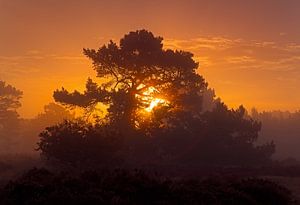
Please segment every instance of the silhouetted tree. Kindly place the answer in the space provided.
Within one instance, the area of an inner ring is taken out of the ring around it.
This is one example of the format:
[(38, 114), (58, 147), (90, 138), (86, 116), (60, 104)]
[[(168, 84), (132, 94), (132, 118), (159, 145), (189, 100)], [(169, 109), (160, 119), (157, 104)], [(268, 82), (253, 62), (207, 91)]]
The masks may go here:
[(52, 162), (58, 162), (67, 165), (82, 167), (94, 166), (113, 165), (119, 160), (117, 152), (120, 148), (121, 141), (115, 137), (119, 136), (116, 130), (110, 129), (106, 126), (87, 124), (82, 121), (78, 120), (76, 121), (66, 121), (54, 126), (46, 128), (46, 130), (40, 134), (40, 140), (38, 144), (43, 156), (44, 157)]
[(208, 88), (208, 89), (204, 91), (203, 96), (202, 108), (202, 112), (211, 111), (215, 108), (217, 104), (221, 102), (221, 99), (220, 98), (216, 98), (216, 97), (214, 89)]
[(140, 30), (135, 32), (131, 32), (123, 37), (118, 45), (112, 41), (107, 45), (103, 46), (97, 50), (91, 49), (84, 49), (84, 54), (92, 60), (95, 69), (99, 78), (104, 78), (106, 82), (103, 83), (99, 86), (90, 79), (86, 83), (86, 91), (82, 94), (77, 91), (70, 93), (64, 89), (55, 91), (54, 96), (55, 100), (64, 104), (85, 107), (93, 106), (98, 103), (103, 103), (109, 106), (108, 111), (108, 115), (111, 122), (117, 122), (119, 125), (137, 127), (137, 110), (146, 108), (152, 102), (142, 99), (150, 94), (144, 93), (151, 87), (154, 91), (153, 96), (167, 99), (169, 108), (180, 110), (195, 107), (199, 108), (201, 105), (201, 96), (206, 87), (204, 80), (196, 71), (198, 64), (193, 59), (193, 54), (183, 51), (163, 50), (162, 37), (155, 37), (152, 33), (145, 30)]
[[(217, 152), (207, 152), (209, 153), (213, 153), (211, 157), (219, 164), (263, 164), (270, 162), (272, 154), (275, 152), (275, 146), (273, 142), (268, 143), (261, 145), (256, 144), (261, 127), (261, 123), (247, 117), (245, 108), (242, 106), (235, 110), (230, 110), (222, 103), (218, 103), (215, 109), (211, 112), (205, 113), (203, 117), (206, 122), (206, 138), (200, 144), (202, 144), (203, 150), (211, 148)], [(211, 146), (204, 147), (207, 142), (212, 142)], [(210, 157), (209, 154), (206, 154), (208, 161)]]
[[(9, 151), (9, 142), (12, 143), (17, 136), (17, 133), (19, 120), (18, 118), (19, 116), (16, 110), (21, 106), (20, 100), (22, 96), (22, 92), (14, 87), (10, 85), (7, 85), (4, 81), (0, 81), (0, 140), (1, 146), (6, 148), (5, 151)], [(2, 151), (4, 150), (3, 148)]]
[(36, 121), (41, 121), (45, 123), (47, 122), (48, 125), (50, 125), (61, 122), (64, 120), (70, 120), (74, 118), (75, 118), (74, 114), (62, 106), (58, 104), (54, 103), (50, 103), (44, 106), (44, 112), (43, 112), (39, 114), (35, 117)]
[[(138, 165), (147, 163), (202, 164), (240, 165), (261, 164), (269, 162), (275, 148), (273, 143), (265, 144), (261, 146), (255, 145), (261, 125), (246, 115), (246, 110), (242, 107), (236, 110), (229, 110), (219, 99), (215, 99), (213, 90), (208, 89), (204, 80), (196, 71), (198, 64), (193, 59), (193, 54), (188, 52), (167, 50), (163, 49), (162, 37), (155, 37), (152, 33), (145, 30), (131, 32), (122, 38), (119, 45), (111, 42), (97, 50), (89, 49), (84, 49), (84, 54), (91, 58), (98, 77), (102, 80), (100, 85), (88, 79), (85, 92), (80, 94), (77, 90), (71, 93), (64, 89), (54, 91), (55, 100), (65, 105), (83, 107), (89, 109), (96, 107), (99, 102), (108, 106), (107, 121), (98, 121), (95, 125), (64, 123), (49, 128), (40, 135), (41, 139), (39, 146), (41, 153), (49, 158), (53, 158), (68, 162), (73, 160), (78, 161), (83, 161), (92, 156), (89, 151), (89, 146), (94, 147), (103, 147), (107, 142), (101, 140), (92, 144), (83, 143), (90, 137), (104, 139), (110, 137), (120, 142), (119, 151), (112, 149), (111, 154), (118, 152), (123, 158), (123, 163)], [(141, 112), (151, 105), (150, 95), (151, 99), (157, 98), (166, 99), (167, 103), (162, 104), (152, 109), (145, 120)], [(79, 149), (81, 154), (76, 156)], [(105, 128), (106, 132), (101, 131)]]
[(299, 148), (300, 144), (300, 111), (291, 112), (285, 111), (263, 111), (259, 112), (255, 109), (251, 109), (251, 117), (256, 120), (261, 121), (262, 125), (262, 129), (258, 140), (261, 144), (267, 141), (274, 140), (276, 147), (276, 153), (274, 154), (274, 158), (282, 160), (282, 159), (286, 159), (292, 157), (300, 161), (300, 152)]
[(20, 147), (19, 148), (21, 152), (26, 153), (36, 153), (35, 149), (38, 147), (36, 145), (39, 139), (38, 136), (45, 128), (53, 125), (61, 123), (65, 120), (71, 120), (75, 119), (75, 118), (74, 114), (64, 107), (58, 104), (54, 103), (50, 103), (44, 106), (44, 112), (40, 113), (35, 117), (31, 119), (22, 119), (20, 123), (20, 129), (21, 137), (19, 143)]
[(268, 143), (261, 145), (256, 144), (259, 132), (261, 128), (261, 124), (245, 115), (245, 110), (242, 106), (236, 110), (229, 110), (222, 102), (216, 102), (214, 108), (210, 111), (205, 112), (199, 116), (195, 116), (188, 112), (177, 112), (167, 118), (167, 122), (168, 126), (163, 129), (158, 129), (155, 127), (149, 131), (154, 133), (152, 134), (154, 142), (159, 145), (162, 159), (165, 163), (173, 163), (199, 165), (199, 164), (238, 165), (265, 164), (271, 162), (271, 157), (275, 150), (275, 146), (273, 142)]

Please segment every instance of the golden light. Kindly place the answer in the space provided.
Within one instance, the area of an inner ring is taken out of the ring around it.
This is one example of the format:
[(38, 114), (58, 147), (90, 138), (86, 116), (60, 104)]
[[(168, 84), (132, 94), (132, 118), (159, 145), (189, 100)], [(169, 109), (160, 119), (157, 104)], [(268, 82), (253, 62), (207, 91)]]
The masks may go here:
[[(145, 105), (149, 105), (143, 110), (149, 113), (156, 107), (160, 105), (167, 105), (168, 103), (168, 101), (164, 99), (156, 97), (155, 95), (159, 94), (158, 90), (155, 88), (156, 87), (150, 86), (141, 94), (143, 95), (137, 95), (137, 97), (141, 99), (145, 104)], [(138, 89), (144, 89), (146, 86), (142, 84), (139, 87), (138, 85)]]
[(166, 101), (162, 99), (156, 98), (157, 99), (153, 99), (150, 103), (149, 107), (148, 107), (144, 109), (148, 112), (150, 112), (154, 109), (153, 108), (159, 105), (167, 103), (166, 102)]

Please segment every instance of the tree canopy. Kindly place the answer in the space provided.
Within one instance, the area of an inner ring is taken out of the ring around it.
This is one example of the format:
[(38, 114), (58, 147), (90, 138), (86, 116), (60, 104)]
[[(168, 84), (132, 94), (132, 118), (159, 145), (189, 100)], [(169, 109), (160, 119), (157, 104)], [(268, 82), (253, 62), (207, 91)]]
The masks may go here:
[(19, 90), (3, 81), (0, 81), (0, 143), (8, 148), (9, 142), (13, 141), (13, 138), (15, 138), (17, 134), (17, 128), (19, 123), (17, 110), (21, 105), (20, 100), (22, 96), (22, 91)]
[(5, 114), (6, 113), (10, 112), (11, 113), (15, 112), (17, 108), (19, 108), (21, 105), (20, 100), (22, 96), (22, 92), (14, 87), (10, 85), (7, 85), (4, 81), (0, 81), (0, 119), (3, 119)]
[(97, 77), (102, 78), (104, 82), (98, 85), (90, 79), (87, 81), (85, 93), (80, 93), (77, 91), (70, 93), (64, 89), (55, 91), (54, 96), (55, 100), (65, 104), (86, 107), (91, 107), (100, 102), (109, 106), (108, 111), (108, 115), (111, 121), (116, 121), (135, 126), (139, 110), (147, 109), (147, 107), (153, 106), (153, 99), (158, 104), (163, 104), (174, 110), (183, 110), (194, 106), (198, 107), (201, 106), (201, 96), (207, 85), (202, 77), (196, 71), (199, 65), (193, 59), (193, 54), (189, 52), (166, 49), (163, 48), (163, 38), (154, 36), (151, 32), (144, 30), (139, 30), (126, 35), (120, 40), (119, 45), (112, 41), (96, 50), (94, 49), (84, 49), (84, 54), (92, 60), (94, 68), (97, 73)]
[(139, 30), (125, 35), (118, 44), (111, 41), (97, 50), (91, 49), (84, 49), (84, 54), (91, 59), (100, 84), (88, 78), (86, 85), (86, 90), (82, 93), (76, 91), (70, 92), (63, 88), (54, 92), (54, 99), (58, 102), (70, 106), (77, 106), (91, 110), (101, 103), (108, 106), (106, 118), (93, 124), (81, 122), (68, 121), (48, 128), (40, 134), (39, 151), (48, 158), (72, 164), (78, 164), (78, 161), (93, 161), (101, 163), (106, 163), (113, 159), (128, 165), (141, 165), (145, 163), (198, 165), (203, 164), (221, 164), (230, 165), (261, 164), (269, 162), (276, 146), (271, 142), (261, 145), (255, 145), (261, 125), (246, 115), (246, 111), (242, 106), (236, 110), (230, 109), (219, 99), (215, 99), (214, 91), (209, 89), (203, 77), (197, 73), (198, 63), (193, 60), (193, 54), (188, 52), (167, 49), (163, 48), (163, 38), (154, 36), (151, 32), (144, 30)]

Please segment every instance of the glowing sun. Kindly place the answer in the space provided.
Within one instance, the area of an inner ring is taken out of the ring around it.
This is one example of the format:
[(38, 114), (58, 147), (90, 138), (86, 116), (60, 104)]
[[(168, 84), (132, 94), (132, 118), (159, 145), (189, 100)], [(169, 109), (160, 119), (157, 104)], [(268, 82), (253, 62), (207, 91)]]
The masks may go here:
[[(139, 98), (143, 101), (146, 106), (144, 109), (145, 111), (149, 113), (156, 107), (160, 105), (167, 105), (168, 103), (168, 101), (164, 99), (156, 97), (157, 93), (158, 95), (159, 93), (156, 88), (155, 89), (152, 85), (151, 87), (148, 87), (142, 94), (137, 96)], [(142, 84), (138, 87), (140, 89), (144, 89), (146, 86)]]
[(159, 105), (167, 103), (166, 102), (166, 101), (162, 99), (156, 98), (154, 99), (150, 102), (150, 103), (149, 107), (148, 107), (144, 109), (148, 112), (151, 112), (153, 109), (154, 108)]

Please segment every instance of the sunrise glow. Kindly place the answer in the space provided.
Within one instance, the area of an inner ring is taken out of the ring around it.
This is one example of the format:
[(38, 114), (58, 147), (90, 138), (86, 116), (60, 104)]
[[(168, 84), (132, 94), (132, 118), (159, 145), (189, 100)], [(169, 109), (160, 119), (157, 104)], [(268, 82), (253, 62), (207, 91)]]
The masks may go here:
[(151, 112), (153, 109), (154, 108), (159, 105), (167, 103), (166, 102), (166, 101), (162, 99), (157, 98), (153, 99), (150, 103), (149, 108), (148, 106), (145, 110), (148, 112)]
[[(159, 93), (159, 92), (155, 87), (151, 86), (145, 90), (141, 95), (137, 94), (136, 97), (142, 100), (146, 106), (145, 106), (144, 110), (148, 113), (152, 112), (155, 107), (163, 105), (167, 105), (168, 103), (168, 101), (164, 99), (156, 97)], [(142, 84), (138, 86), (138, 89), (144, 89), (146, 86), (143, 84)]]
[(74, 0), (70, 1), (52, 0), (0, 0), (0, 197), (0, 204), (163, 204), (242, 204), (298, 204), (300, 195), (300, 170), (300, 0), (162, 0), (158, 1), (136, 0)]

